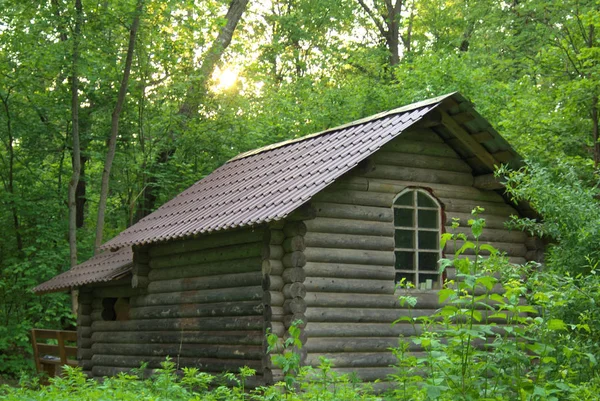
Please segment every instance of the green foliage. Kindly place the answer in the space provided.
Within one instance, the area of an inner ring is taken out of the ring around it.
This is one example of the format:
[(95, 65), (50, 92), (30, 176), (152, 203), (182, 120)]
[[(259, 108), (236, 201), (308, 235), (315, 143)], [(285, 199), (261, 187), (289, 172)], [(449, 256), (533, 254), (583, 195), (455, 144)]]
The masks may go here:
[(597, 177), (590, 176), (585, 177), (571, 165), (564, 163), (559, 163), (553, 168), (532, 164), (517, 171), (510, 171), (504, 167), (496, 173), (505, 179), (507, 191), (515, 201), (527, 201), (541, 217), (541, 221), (514, 218), (513, 225), (520, 229), (526, 230), (538, 236), (552, 240), (546, 259), (547, 264), (552, 271), (575, 274), (588, 273), (600, 263), (600, 246), (596, 239), (600, 237), (600, 203), (598, 199), (599, 194)]
[[(445, 234), (443, 241), (455, 241), (455, 254), (453, 260), (442, 260), (443, 269), (456, 269), (456, 278), (447, 282), (439, 293), (439, 301), (443, 306), (431, 316), (410, 319), (417, 335), (411, 339), (404, 339), (393, 352), (398, 359), (397, 372), (391, 377), (398, 384), (393, 393), (395, 399), (410, 400), (515, 400), (557, 400), (572, 397), (590, 380), (595, 380), (595, 374), (581, 374), (576, 377), (576, 366), (586, 365), (593, 369), (596, 364), (595, 349), (584, 353), (584, 347), (589, 344), (580, 338), (573, 344), (564, 337), (574, 338), (581, 332), (588, 338), (591, 331), (585, 318), (571, 325), (561, 318), (560, 310), (567, 305), (557, 305), (557, 291), (565, 291), (572, 283), (547, 291), (553, 284), (540, 285), (541, 276), (536, 276), (526, 283), (522, 278), (530, 275), (535, 266), (511, 266), (494, 248), (478, 242), (486, 222), (477, 215), (484, 210), (477, 208), (473, 212), (475, 218), (469, 221), (474, 242), (467, 240), (464, 234)], [(411, 342), (424, 349), (423, 356), (411, 355), (408, 351)], [(576, 304), (581, 297), (573, 296), (572, 290), (560, 294)], [(475, 252), (472, 259), (463, 256), (467, 248)], [(487, 258), (480, 257), (484, 250), (491, 255)], [(495, 290), (502, 283), (503, 293)], [(462, 246), (456, 247), (456, 241), (462, 241)], [(530, 302), (524, 303), (526, 295)]]

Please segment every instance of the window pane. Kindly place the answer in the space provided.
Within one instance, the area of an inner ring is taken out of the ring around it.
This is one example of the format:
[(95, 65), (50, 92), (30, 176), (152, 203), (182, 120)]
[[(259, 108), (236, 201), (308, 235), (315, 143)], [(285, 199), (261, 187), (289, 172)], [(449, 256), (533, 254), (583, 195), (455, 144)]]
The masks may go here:
[(408, 209), (394, 208), (394, 223), (396, 226), (400, 226), (413, 227), (413, 209)]
[(405, 283), (413, 283), (415, 282), (415, 278), (413, 273), (405, 273), (397, 272), (395, 276), (395, 283), (399, 283), (403, 278), (405, 279)]
[(438, 250), (438, 237), (439, 236), (438, 232), (428, 231), (419, 231), (418, 236), (418, 249)]
[(394, 204), (397, 205), (413, 206), (413, 191), (410, 191), (401, 196), (397, 198)]
[(428, 270), (433, 271), (437, 270), (437, 263), (440, 255), (436, 252), (420, 252), (418, 256), (419, 262), (419, 271)]
[(439, 276), (435, 274), (419, 274), (419, 283), (418, 288), (425, 289), (434, 289), (439, 287), (438, 282), (438, 278)]
[(418, 224), (419, 228), (438, 228), (438, 211), (434, 210), (418, 210)]
[(417, 197), (418, 206), (423, 207), (437, 207), (436, 203), (427, 195), (421, 192), (418, 192), (418, 199)]
[(411, 270), (415, 269), (414, 268), (414, 252), (396, 251), (395, 254), (395, 269)]
[(395, 229), (395, 248), (414, 248), (414, 230), (407, 230)]

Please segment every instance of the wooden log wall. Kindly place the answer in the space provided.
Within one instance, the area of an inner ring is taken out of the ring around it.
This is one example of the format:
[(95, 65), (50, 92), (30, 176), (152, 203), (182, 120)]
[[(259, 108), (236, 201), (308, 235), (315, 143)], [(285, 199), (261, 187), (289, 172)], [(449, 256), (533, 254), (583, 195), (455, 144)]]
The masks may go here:
[(77, 356), (78, 364), (86, 375), (90, 376), (92, 375), (91, 354), (91, 348), (92, 344), (91, 339), (91, 320), (93, 295), (90, 288), (84, 287), (79, 290), (78, 303), (77, 328)]
[[(238, 372), (240, 367), (247, 366), (257, 370), (258, 380), (262, 380), (264, 352), (264, 326), (266, 310), (263, 300), (263, 275), (261, 268), (265, 230), (260, 227), (159, 244), (144, 248), (133, 258), (139, 265), (134, 268), (137, 284), (130, 279), (125, 283), (92, 288), (90, 305), (89, 350), (84, 366), (95, 376), (104, 376), (140, 366), (142, 362), (147, 362), (150, 369), (158, 368), (168, 355), (179, 367), (194, 366), (205, 372)], [(107, 298), (128, 299), (128, 312), (126, 316), (122, 314), (115, 320), (106, 320), (102, 313)]]
[[(264, 278), (265, 328), (278, 335), (281, 347), (288, 335), (288, 330), (294, 321), (303, 322), (298, 326), (302, 329), (301, 341), (306, 341), (304, 330), (306, 319), (305, 313), (306, 305), (304, 298), (306, 291), (304, 285), (306, 275), (303, 268), (306, 263), (306, 259), (303, 252), (305, 248), (304, 237), (306, 233), (306, 224), (291, 217), (285, 224), (274, 223), (269, 228), (269, 235), (266, 235), (266, 250), (263, 254), (263, 270)], [(272, 365), (271, 355), (265, 353), (263, 364), (265, 373), (265, 379), (269, 382), (282, 380), (282, 373), (280, 368)], [(301, 364), (306, 360), (306, 351), (302, 348), (296, 351), (301, 353)], [(281, 348), (276, 352), (281, 352)]]
[[(528, 240), (526, 234), (505, 229), (504, 224), (511, 214), (519, 214), (498, 193), (473, 187), (474, 180), (471, 168), (431, 129), (419, 128), (405, 133), (382, 148), (370, 158), (367, 169), (358, 167), (313, 198), (311, 202), (316, 211), (316, 218), (304, 222), (307, 229), (304, 239), (305, 272), (303, 301), (306, 306), (306, 364), (317, 366), (321, 355), (329, 358), (340, 372), (354, 372), (364, 380), (384, 379), (395, 370), (389, 366), (396, 362), (388, 348), (398, 346), (398, 335), (409, 336), (416, 334), (410, 324), (390, 325), (394, 320), (409, 313), (399, 306), (395, 286), (394, 250), (393, 201), (397, 194), (407, 187), (420, 187), (429, 189), (442, 203), (445, 229), (449, 231), (453, 216), (459, 218), (461, 225), (460, 232), (470, 233), (467, 223), (472, 209), (477, 206), (485, 207), (486, 228), (482, 240), (507, 253), (511, 262), (522, 263), (534, 256), (539, 256), (539, 244)], [(419, 300), (413, 312), (415, 316), (429, 315), (439, 307), (435, 291), (413, 291)], [(452, 245), (447, 245), (446, 257), (453, 252)]]

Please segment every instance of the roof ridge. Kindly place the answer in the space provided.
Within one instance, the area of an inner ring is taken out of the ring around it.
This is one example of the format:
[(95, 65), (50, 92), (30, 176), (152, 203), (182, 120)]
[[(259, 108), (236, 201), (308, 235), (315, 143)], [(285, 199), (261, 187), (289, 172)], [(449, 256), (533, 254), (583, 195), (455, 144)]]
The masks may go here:
[(429, 105), (440, 102), (448, 97), (452, 96), (458, 92), (454, 91), (446, 94), (389, 110), (385, 111), (331, 128), (322, 131), (297, 138), (290, 139), (243, 152), (228, 160), (225, 164), (259, 154), (264, 152), (307, 140), (316, 137), (331, 133), (354, 126), (363, 124), (387, 117), (394, 114), (398, 114)]

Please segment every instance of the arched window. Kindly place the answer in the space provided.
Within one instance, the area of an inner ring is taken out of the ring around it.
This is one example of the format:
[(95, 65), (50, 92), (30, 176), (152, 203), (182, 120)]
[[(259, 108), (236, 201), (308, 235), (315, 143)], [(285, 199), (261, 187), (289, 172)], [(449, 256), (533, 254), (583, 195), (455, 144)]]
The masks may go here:
[(439, 288), (441, 283), (438, 267), (438, 262), (441, 257), (440, 241), (441, 229), (441, 204), (426, 191), (416, 188), (410, 188), (400, 193), (396, 198), (393, 205), (395, 234), (395, 281), (398, 282), (404, 278), (406, 282), (413, 283), (417, 289), (426, 289)]

